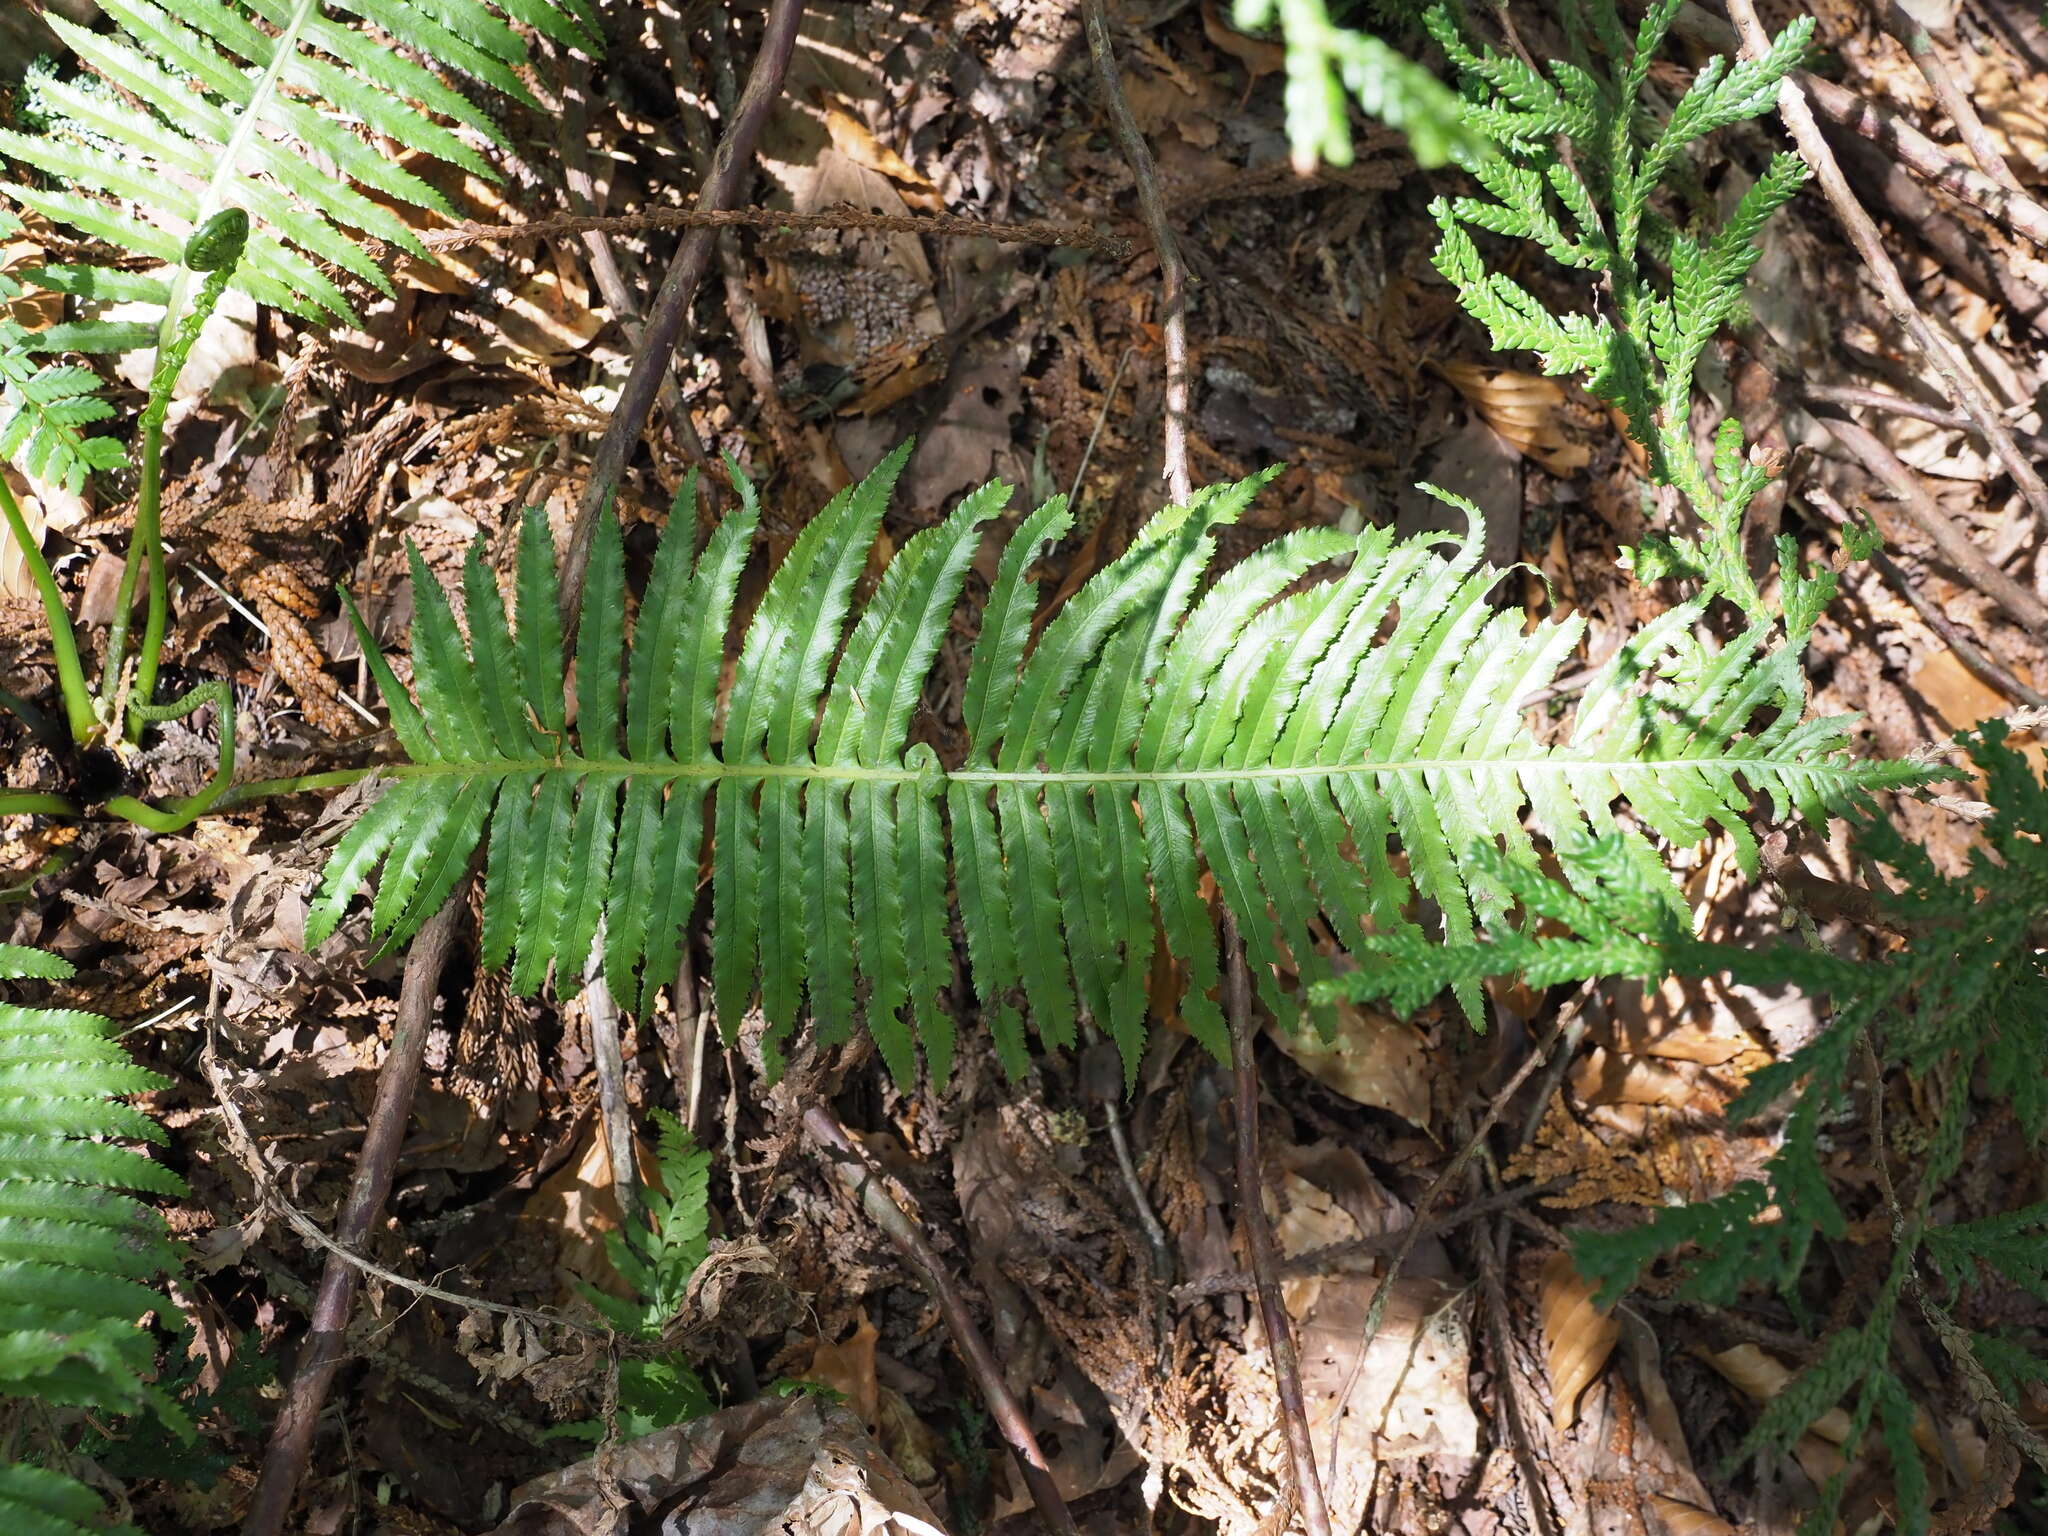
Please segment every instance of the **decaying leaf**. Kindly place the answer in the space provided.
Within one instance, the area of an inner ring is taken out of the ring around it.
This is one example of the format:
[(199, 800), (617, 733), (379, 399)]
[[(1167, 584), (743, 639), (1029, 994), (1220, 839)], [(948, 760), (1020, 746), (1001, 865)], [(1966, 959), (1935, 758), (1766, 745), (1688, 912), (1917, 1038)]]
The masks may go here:
[(1620, 1324), (1610, 1311), (1594, 1306), (1595, 1287), (1581, 1277), (1566, 1252), (1558, 1251), (1547, 1261), (1543, 1274), (1540, 1313), (1551, 1389), (1553, 1427), (1561, 1436), (1575, 1423), (1578, 1400), (1585, 1388), (1600, 1374), (1620, 1335)]
[(1555, 379), (1479, 364), (1454, 362), (1438, 364), (1439, 370), (1483, 421), (1512, 446), (1551, 473), (1564, 477), (1586, 467), (1590, 460), (1590, 447), (1567, 434), (1560, 415), (1567, 398), (1563, 384)]

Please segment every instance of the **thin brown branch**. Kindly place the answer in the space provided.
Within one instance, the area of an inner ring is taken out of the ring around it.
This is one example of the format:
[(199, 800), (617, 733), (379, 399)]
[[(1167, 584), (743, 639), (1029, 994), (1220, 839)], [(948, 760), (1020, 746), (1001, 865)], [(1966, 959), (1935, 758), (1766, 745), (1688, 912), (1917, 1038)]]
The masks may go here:
[[(1865, 408), (1919, 420), (1935, 425), (1977, 434), (1976, 424), (1966, 415), (1891, 392), (1870, 387), (1809, 382), (1801, 385), (1801, 393), (1806, 400), (1819, 403)], [(2026, 452), (2037, 457), (2048, 457), (2048, 436), (2015, 431), (2014, 440)]]
[[(1799, 84), (1787, 77), (1779, 86), (1780, 113), (1804, 160), (1815, 175), (1838, 220), (1876, 284), (1887, 309), (1925, 355), (1943, 381), (1947, 396), (1970, 417), (2012, 476), (2040, 525), (2048, 530), (2048, 485), (2014, 442), (1990, 396), (1966, 358), (1940, 334), (1914, 304), (1873, 220), (1857, 199), (1816, 122), (1807, 97)], [(1745, 54), (1753, 60), (1767, 51), (1770, 43), (1751, 0), (1729, 0), (1729, 10), (1742, 36)]]
[(902, 1254), (922, 1274), (961, 1355), (975, 1379), (990, 1413), (1017, 1461), (1021, 1475), (1042, 1519), (1059, 1536), (1078, 1536), (1077, 1527), (1021, 1408), (1004, 1381), (1003, 1373), (937, 1255), (918, 1228), (888, 1194), (877, 1173), (826, 1106), (814, 1105), (803, 1115), (803, 1125), (843, 1185)]
[[(2012, 701), (2033, 706), (2048, 705), (2048, 698), (2026, 685), (1963, 634), (1884, 550), (1873, 550), (1869, 560), (1883, 579), (1915, 610), (1925, 624), (1944, 642), (1966, 669)], [(1801, 496), (1837, 529), (1852, 522), (1846, 510), (1821, 486), (1802, 487)]]
[(465, 880), (419, 932), (408, 951), (392, 1043), (378, 1075), (377, 1091), (351, 1189), (336, 1226), (335, 1241), (344, 1252), (329, 1251), (315, 1300), (309, 1333), (268, 1443), (243, 1536), (281, 1536), (311, 1450), (317, 1424), (336, 1373), (346, 1354), (345, 1334), (363, 1271), (350, 1252), (362, 1248), (389, 1197), (425, 1054), (441, 973), (467, 909)]
[[(643, 337), (610, 422), (593, 455), (591, 471), (562, 561), (560, 600), (564, 616), (577, 613), (598, 518), (607, 515), (611, 497), (635, 449), (716, 248), (717, 228), (706, 222), (691, 227), (678, 247), (647, 316)], [(742, 201), (753, 172), (755, 143), (778, 100), (804, 10), (802, 0), (772, 0), (758, 53), (739, 106), (716, 152), (695, 210), (706, 215), (734, 209)]]
[(1818, 414), (1815, 420), (1895, 496), (1899, 507), (1934, 544), (1940, 554), (1961, 576), (2025, 628), (2036, 633), (2048, 633), (2048, 609), (2019, 582), (1996, 566), (1934, 499), (1911, 470), (1865, 427), (1844, 417)]
[[(2033, 243), (2048, 249), (2048, 208), (2028, 195), (2003, 187), (1983, 173), (1953, 158), (1942, 147), (1894, 112), (1835, 83), (1805, 72), (1796, 72), (1792, 77), (1824, 118), (1879, 146), (1909, 171)], [(1739, 48), (1739, 38), (1727, 22), (1690, 3), (1682, 8), (1674, 29), (1719, 52), (1730, 52)]]
[[(577, 53), (566, 60), (558, 138), (562, 148), (564, 184), (574, 215), (588, 219), (602, 218), (604, 194), (590, 171), (585, 104), (589, 79), (589, 61)], [(593, 228), (580, 231), (593, 278), (605, 303), (632, 348), (639, 350), (643, 333), (639, 305), (622, 272), (607, 232)], [(701, 463), (708, 457), (689, 417), (671, 368), (663, 370), (658, 396), (660, 407), (687, 453)]]
[(613, 1186), (624, 1227), (629, 1231), (638, 1230), (644, 1223), (630, 1106), (627, 1098), (621, 1036), (626, 1024), (609, 988), (603, 969), (604, 930), (601, 924), (586, 968), (584, 1002), (592, 1046), (592, 1060), (598, 1084), (600, 1117)]
[(1481, 1226), (1475, 1241), (1487, 1311), (1490, 1362), (1495, 1381), (1495, 1399), (1506, 1429), (1505, 1438), (1513, 1455), (1538, 1536), (1558, 1536), (1559, 1524), (1542, 1471), (1543, 1459), (1538, 1457), (1523, 1411), (1523, 1394), (1511, 1351), (1511, 1323), (1505, 1288), (1505, 1233)]
[(1143, 218), (1159, 260), (1162, 285), (1165, 377), (1163, 474), (1174, 502), (1184, 504), (1192, 494), (1188, 444), (1189, 383), (1186, 328), (1186, 275), (1169, 219), (1151, 153), (1123, 94), (1103, 0), (1085, 0), (1084, 17), (1092, 58), (1109, 106), (1121, 149), (1133, 174)]
[(564, 215), (499, 226), (468, 222), (425, 234), (422, 241), (433, 250), (458, 249), (483, 243), (520, 241), (568, 235), (608, 235), (677, 227), (718, 231), (745, 228), (794, 233), (852, 229), (940, 238), (986, 239), (1005, 244), (1031, 244), (1087, 249), (1115, 260), (1127, 260), (1132, 252), (1128, 241), (1081, 226), (1054, 222), (991, 222), (969, 216), (942, 214), (874, 214), (851, 208), (801, 213), (766, 208), (698, 209), (654, 209), (619, 216)]
[(1279, 1286), (1277, 1246), (1264, 1207), (1258, 1124), (1259, 1082), (1253, 1046), (1251, 988), (1243, 947), (1233, 921), (1226, 917), (1223, 928), (1226, 968), (1224, 999), (1229, 1020), (1234, 1083), (1237, 1202), (1246, 1238), (1263, 1326), (1273, 1365), (1296, 1502), (1307, 1536), (1330, 1536), (1329, 1514), (1313, 1450), (1292, 1329)]
[(1929, 30), (1897, 0), (1887, 0), (1882, 9), (1885, 27), (1907, 50), (1981, 171), (2011, 193), (2020, 191), (2020, 185), (1991, 138), (1986, 126), (1957, 80)]

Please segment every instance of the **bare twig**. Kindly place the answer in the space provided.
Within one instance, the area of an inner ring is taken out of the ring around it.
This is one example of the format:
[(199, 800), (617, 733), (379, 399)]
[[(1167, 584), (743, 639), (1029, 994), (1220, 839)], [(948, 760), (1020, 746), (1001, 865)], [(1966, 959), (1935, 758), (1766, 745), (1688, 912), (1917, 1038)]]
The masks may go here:
[[(378, 1077), (377, 1092), (350, 1192), (334, 1236), (341, 1250), (360, 1250), (388, 1199), (423, 1062), (441, 973), (467, 906), (465, 881), (418, 933), (408, 951), (394, 1036)], [(309, 1335), (269, 1439), (243, 1536), (281, 1536), (290, 1513), (294, 1492), (307, 1463), (317, 1424), (334, 1377), (344, 1357), (347, 1323), (363, 1272), (353, 1255), (329, 1250), (315, 1301)]]
[(988, 239), (999, 243), (1046, 245), (1090, 250), (1114, 260), (1127, 260), (1132, 252), (1128, 241), (1081, 226), (1054, 222), (991, 222), (968, 216), (944, 214), (874, 214), (851, 208), (802, 213), (762, 208), (695, 209), (664, 208), (611, 216), (565, 215), (499, 226), (468, 222), (422, 235), (423, 242), (432, 250), (458, 249), (483, 243), (521, 241), (567, 235), (607, 235), (677, 227), (712, 231), (752, 228), (791, 233), (853, 229), (941, 238)]
[(1523, 1397), (1514, 1363), (1511, 1359), (1511, 1327), (1504, 1282), (1504, 1232), (1498, 1234), (1483, 1224), (1475, 1237), (1489, 1322), (1488, 1332), (1497, 1403), (1506, 1427), (1506, 1438), (1521, 1478), (1538, 1536), (1558, 1536), (1559, 1524), (1522, 1409)]
[[(1857, 199), (1816, 122), (1805, 91), (1788, 77), (1779, 87), (1780, 113), (1804, 160), (1814, 172), (1833, 211), (1876, 284), (1889, 313), (1912, 338), (1940, 376), (1949, 398), (1973, 420), (2015, 481), (2039, 524), (2048, 530), (2048, 485), (2014, 442), (1990, 396), (1966, 358), (1941, 335), (1914, 304), (1874, 222)], [(1769, 41), (1751, 0), (1728, 0), (1730, 14), (1741, 33), (1747, 55), (1753, 59), (1768, 51)]]
[[(648, 314), (642, 340), (610, 422), (593, 455), (590, 478), (580, 502), (560, 571), (560, 604), (565, 615), (577, 612), (599, 516), (606, 514), (613, 493), (629, 461), (688, 318), (689, 310), (716, 249), (717, 231), (710, 223), (693, 226), (680, 244)], [(739, 106), (720, 144), (698, 199), (697, 211), (707, 214), (735, 208), (753, 174), (754, 145), (778, 99), (804, 9), (802, 0), (772, 0), (755, 63)]]
[(1920, 482), (1917, 476), (1865, 427), (1844, 417), (1816, 414), (1818, 423), (1898, 498), (1897, 505), (1933, 543), (1941, 556), (1963, 577), (2023, 627), (2036, 633), (2048, 632), (2048, 609), (2021, 583), (1997, 567), (1941, 507)]
[(1076, 1526), (1019, 1404), (1006, 1385), (1000, 1368), (939, 1259), (917, 1227), (888, 1194), (877, 1173), (827, 1108), (816, 1104), (803, 1115), (803, 1125), (844, 1185), (871, 1219), (920, 1272), (1016, 1461), (1039, 1514), (1058, 1536), (1078, 1536)]
[[(1952, 429), (1978, 434), (1976, 424), (1966, 415), (1888, 391), (1861, 386), (1808, 382), (1801, 386), (1801, 393), (1807, 401), (1851, 407), (1860, 407), (1911, 418)], [(2036, 457), (2048, 458), (2048, 436), (2015, 431), (2014, 440), (2024, 451)]]
[(2018, 192), (2021, 186), (1997, 148), (1976, 109), (1962, 89), (1928, 29), (1897, 0), (1887, 0), (1883, 7), (1884, 26), (1908, 51), (1979, 168), (2009, 192)]
[[(2001, 186), (1990, 177), (1950, 156), (1942, 147), (1897, 114), (1833, 82), (1804, 72), (1792, 75), (1820, 115), (1879, 146), (1907, 170), (2034, 243), (2048, 249), (2048, 208), (2028, 195)], [(1735, 51), (1740, 42), (1729, 23), (1693, 4), (1686, 4), (1677, 18), (1676, 29), (1721, 52)]]
[(1122, 92), (1103, 0), (1085, 0), (1084, 17), (1092, 58), (1109, 105), (1121, 148), (1135, 180), (1141, 212), (1159, 260), (1163, 293), (1163, 339), (1165, 355), (1164, 448), (1163, 474), (1174, 503), (1185, 503), (1191, 494), (1188, 441), (1189, 382), (1186, 331), (1186, 276), (1148, 147)]
[(1226, 967), (1224, 999), (1229, 1020), (1234, 1082), (1237, 1199), (1267, 1343), (1273, 1363), (1283, 1431), (1293, 1477), (1295, 1498), (1307, 1536), (1330, 1536), (1329, 1514), (1315, 1459), (1291, 1325), (1279, 1287), (1277, 1246), (1264, 1208), (1258, 1125), (1259, 1081), (1253, 1047), (1250, 982), (1243, 947), (1233, 921), (1226, 916), (1223, 927)]
[[(602, 195), (590, 171), (586, 131), (585, 99), (589, 80), (589, 62), (578, 53), (566, 60), (559, 139), (563, 153), (564, 186), (575, 216), (594, 220), (602, 216)], [(600, 293), (630, 346), (638, 351), (643, 334), (639, 304), (620, 268), (607, 231), (593, 228), (579, 231)], [(659, 382), (659, 403), (680, 442), (693, 459), (704, 461), (707, 455), (686, 410), (671, 367), (664, 368)]]
[(1414, 1214), (1370, 1302), (1353, 1368), (1338, 1401), (1348, 1400), (1368, 1350), (1381, 1328), (1397, 1277), (1428, 1227), (1427, 1217), (1439, 1198), (1462, 1174), (1521, 1087), (1546, 1060), (1562, 1036), (1573, 1031), (1580, 1012), (1592, 995), (1596, 984), (1589, 979), (1560, 1010), (1545, 1035), (1493, 1097), (1479, 1123), (1449, 1163), (1434, 1178), (1414, 1208)]
[(277, 1215), (307, 1243), (356, 1267), (365, 1274), (402, 1291), (463, 1309), (521, 1320), (540, 1328), (557, 1328), (602, 1338), (613, 1330), (554, 1313), (498, 1302), (451, 1291), (398, 1273), (336, 1242), (284, 1194), (248, 1127), (219, 1061), (210, 1018), (207, 1044), (202, 1056), (202, 1068), (214, 1092), (228, 1130), (228, 1141), (255, 1186), (262, 1208)]
[[(1967, 670), (2011, 700), (2026, 705), (2048, 705), (2048, 698), (2026, 685), (1960, 632), (1941, 610), (1882, 549), (1873, 550), (1869, 560), (1881, 576), (1915, 610), (1925, 624), (1945, 643)], [(1800, 491), (1803, 498), (1837, 528), (1852, 522), (1846, 510), (1821, 486), (1806, 486)]]

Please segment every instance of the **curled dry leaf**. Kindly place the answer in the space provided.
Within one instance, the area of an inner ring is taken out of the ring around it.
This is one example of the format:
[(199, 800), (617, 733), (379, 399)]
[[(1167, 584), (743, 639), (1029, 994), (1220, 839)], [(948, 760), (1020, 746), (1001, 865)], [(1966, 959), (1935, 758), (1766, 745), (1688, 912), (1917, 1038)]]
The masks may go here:
[(1564, 386), (1554, 379), (1473, 363), (1442, 363), (1438, 369), (1490, 428), (1516, 449), (1554, 475), (1565, 476), (1584, 468), (1590, 461), (1590, 448), (1568, 434), (1561, 414), (1567, 398)]
[(1736, 1527), (1710, 1512), (1681, 1501), (1654, 1494), (1649, 1497), (1649, 1503), (1668, 1536), (1737, 1536)]
[(1620, 1323), (1610, 1312), (1594, 1306), (1595, 1287), (1581, 1277), (1566, 1252), (1555, 1252), (1544, 1268), (1540, 1312), (1551, 1389), (1553, 1426), (1560, 1436), (1573, 1426), (1580, 1394), (1600, 1374), (1620, 1335)]
[[(1758, 1403), (1768, 1403), (1782, 1391), (1796, 1373), (1754, 1344), (1742, 1343), (1720, 1352), (1700, 1351), (1700, 1356), (1743, 1394)], [(1839, 1446), (1846, 1441), (1851, 1427), (1850, 1416), (1837, 1406), (1821, 1415), (1808, 1428), (1811, 1433)]]

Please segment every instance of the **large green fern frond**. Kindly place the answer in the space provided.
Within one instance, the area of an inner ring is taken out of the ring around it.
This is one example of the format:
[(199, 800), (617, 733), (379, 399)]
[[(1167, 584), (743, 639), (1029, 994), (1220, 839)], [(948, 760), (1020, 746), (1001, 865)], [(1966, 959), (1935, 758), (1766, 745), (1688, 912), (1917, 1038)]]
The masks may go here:
[[(576, 984), (602, 926), (606, 977), (618, 996), (646, 995), (673, 974), (710, 820), (713, 994), (728, 1030), (756, 994), (777, 1040), (807, 1011), (829, 1040), (864, 1022), (899, 1081), (914, 1074), (919, 1043), (940, 1077), (952, 1060), (953, 916), (964, 930), (972, 984), (1008, 1066), (1023, 1067), (1026, 1014), (1043, 1042), (1068, 1044), (1087, 1015), (1136, 1059), (1156, 934), (1188, 972), (1181, 1015), (1213, 1049), (1225, 1042), (1206, 871), (1246, 941), (1268, 1006), (1293, 1015), (1283, 976), (1316, 981), (1366, 935), (1416, 929), (1419, 909), (1449, 938), (1469, 939), (1509, 896), (1476, 852), (1488, 844), (1532, 871), (1540, 857), (1524, 816), (1549, 840), (1611, 836), (1644, 866), (1662, 868), (1652, 838), (1692, 844), (1718, 824), (1748, 853), (1751, 798), (1814, 816), (1913, 771), (1848, 759), (1845, 721), (1808, 720), (1797, 651), (1759, 624), (1718, 649), (1702, 638), (1705, 599), (1679, 606), (1623, 647), (1591, 684), (1567, 744), (1536, 741), (1519, 701), (1548, 684), (1579, 639), (1580, 620), (1541, 626), (1491, 608), (1478, 519), (1464, 539), (1299, 530), (1206, 582), (1215, 529), (1241, 515), (1261, 481), (1213, 488), (1159, 515), (1029, 640), (1038, 597), (1030, 566), (1069, 521), (1058, 498), (1026, 517), (1003, 551), (962, 694), (966, 757), (948, 768), (910, 730), (969, 563), (1008, 492), (990, 485), (904, 544), (848, 632), (846, 625), (903, 449), (813, 517), (773, 576), (746, 630), (721, 730), (715, 695), (736, 584), (759, 515), (750, 491), (696, 554), (692, 486), (679, 497), (627, 644), (620, 532), (605, 525), (594, 552), (576, 652), (577, 718), (569, 720), (552, 548), (542, 514), (528, 513), (518, 556), (516, 631), (479, 556), (467, 568), (468, 645), (440, 585), (415, 555), (414, 704), (363, 634), (408, 761), (336, 850), (307, 923), (310, 943), (331, 934), (366, 877), (381, 866), (370, 927), (386, 943), (402, 942), (438, 907), (486, 839), (483, 952), (522, 988)], [(1459, 994), (1477, 1020), (1477, 986)]]
[(493, 173), (462, 130), (487, 143), (503, 142), (491, 119), (446, 78), (458, 73), (533, 105), (520, 76), (526, 45), (503, 17), (526, 23), (566, 46), (590, 46), (596, 20), (585, 0), (448, 0), (103, 0), (114, 32), (47, 18), (92, 76), (43, 83), (39, 106), (54, 126), (44, 135), (0, 130), (0, 157), (47, 180), (0, 183), (0, 193), (58, 223), (176, 269), (166, 282), (88, 268), (46, 268), (42, 282), (84, 296), (159, 299), (173, 316), (181, 310), (185, 275), (178, 267), (187, 236), (227, 207), (246, 210), (254, 227), (234, 282), (258, 300), (316, 319), (354, 320), (354, 309), (326, 269), (338, 269), (388, 293), (390, 286), (361, 240), (366, 235), (421, 256), (426, 250), (394, 204), (452, 212), (441, 193), (366, 138), (363, 131), (486, 178)]
[[(128, 1193), (182, 1194), (177, 1175), (120, 1141), (162, 1141), (155, 1122), (115, 1098), (166, 1084), (132, 1062), (113, 1038), (112, 1022), (88, 1013), (0, 1005), (0, 1401), (13, 1396), (118, 1415), (151, 1408), (164, 1423), (190, 1430), (178, 1404), (153, 1386), (155, 1344), (137, 1323), (147, 1313), (173, 1310), (155, 1286), (175, 1265), (161, 1216)], [(22, 1465), (0, 1468), (0, 1520), (11, 1529), (53, 1532), (99, 1530), (100, 1500), (90, 1490), (54, 1472)], [(66, 977), (70, 967), (40, 952), (0, 944), (0, 980)]]

